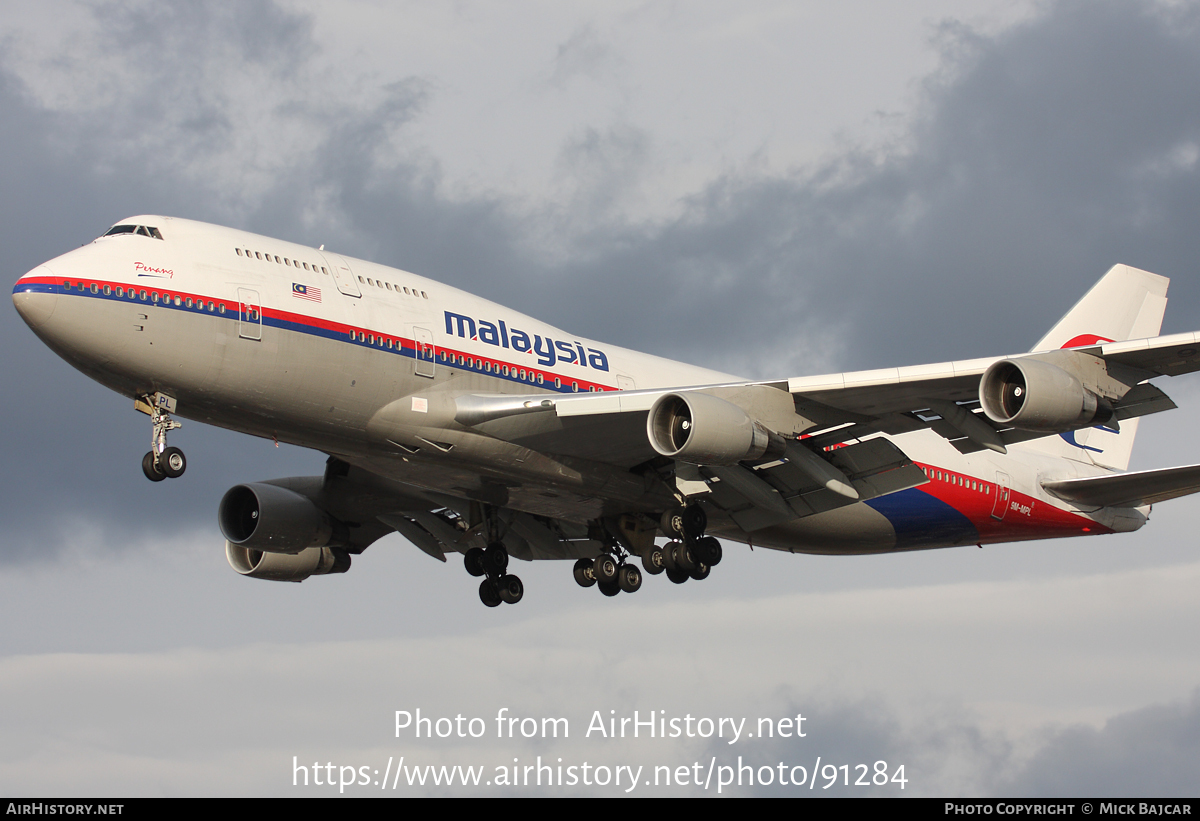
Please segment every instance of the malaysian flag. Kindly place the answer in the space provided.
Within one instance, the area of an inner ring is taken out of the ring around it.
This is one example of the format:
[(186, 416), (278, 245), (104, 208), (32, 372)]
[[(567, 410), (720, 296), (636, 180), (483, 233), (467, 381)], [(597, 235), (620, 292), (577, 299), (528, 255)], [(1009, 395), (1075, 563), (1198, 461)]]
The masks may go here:
[(292, 283), (292, 296), (317, 302), (321, 302), (321, 290), (314, 286), (307, 286), (303, 284)]

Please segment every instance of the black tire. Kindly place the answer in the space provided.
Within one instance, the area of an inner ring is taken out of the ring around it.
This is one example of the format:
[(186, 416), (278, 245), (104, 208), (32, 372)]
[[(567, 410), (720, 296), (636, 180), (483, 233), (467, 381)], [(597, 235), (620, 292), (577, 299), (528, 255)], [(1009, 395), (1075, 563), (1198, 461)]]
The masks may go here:
[(705, 580), (711, 573), (711, 566), (701, 563), (689, 573), (691, 579), (698, 580)]
[(679, 542), (672, 541), (667, 543), (662, 549), (663, 557), (663, 565), (665, 570), (679, 570), (675, 557), (675, 549)]
[(508, 604), (516, 604), (523, 598), (523, 584), (519, 577), (515, 575), (505, 575), (498, 581), (497, 585), (499, 597), (502, 601)]
[(582, 558), (575, 563), (573, 570), (574, 578), (578, 585), (584, 588), (591, 587), (597, 583), (593, 569), (593, 560)]
[(465, 568), (470, 575), (476, 577), (481, 577), (486, 575), (486, 571), (484, 561), (484, 552), (482, 548), (475, 547), (469, 549), (464, 556), (464, 564)]
[(617, 596), (621, 591), (620, 585), (614, 582), (611, 583), (597, 583), (598, 588), (603, 595), (610, 597)]
[(672, 539), (679, 538), (683, 538), (684, 534), (683, 529), (683, 520), (684, 508), (674, 508), (663, 513), (660, 519), (660, 527), (666, 536)]
[(167, 447), (162, 453), (159, 458), (159, 467), (167, 478), (177, 478), (183, 475), (186, 469), (186, 458), (180, 449), (173, 447)]
[(674, 551), (674, 563), (678, 570), (689, 573), (696, 567), (697, 561), (691, 548), (686, 542), (677, 542)]
[(499, 593), (494, 582), (490, 579), (485, 578), (481, 583), (479, 589), (479, 595), (482, 603), (488, 607), (498, 607), (502, 602)]
[(690, 577), (689, 573), (679, 570), (667, 569), (665, 572), (670, 581), (676, 584), (684, 584)]
[(164, 473), (160, 472), (155, 464), (153, 451), (146, 453), (142, 461), (142, 468), (146, 478), (153, 482), (158, 482), (163, 480), (167, 477)]
[(655, 546), (645, 552), (642, 557), (641, 562), (646, 573), (650, 575), (657, 575), (663, 572), (665, 568), (663, 550)]
[(693, 539), (697, 539), (703, 535), (707, 525), (707, 516), (703, 508), (696, 504), (692, 504), (685, 508), (682, 518), (683, 527), (685, 534)]
[(720, 563), (723, 553), (722, 547), (719, 541), (713, 537), (704, 537), (697, 541), (693, 552), (697, 560), (702, 563), (710, 566), (714, 566)]
[(618, 584), (621, 590), (627, 593), (632, 593), (637, 592), (642, 583), (642, 575), (636, 566), (630, 564), (626, 564), (621, 566), (618, 576)]
[(616, 582), (618, 574), (618, 566), (616, 561), (610, 554), (602, 554), (593, 561), (593, 572), (598, 583), (603, 584), (612, 584)]
[(505, 547), (502, 542), (494, 542), (489, 544), (484, 553), (484, 565), (485, 569), (490, 575), (499, 576), (504, 575), (509, 562), (509, 556)]

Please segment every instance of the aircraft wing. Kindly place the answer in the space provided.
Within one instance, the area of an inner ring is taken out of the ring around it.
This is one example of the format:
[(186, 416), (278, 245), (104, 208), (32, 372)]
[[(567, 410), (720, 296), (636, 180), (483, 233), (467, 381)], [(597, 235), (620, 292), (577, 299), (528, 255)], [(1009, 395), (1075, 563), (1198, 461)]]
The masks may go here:
[[(964, 454), (987, 448), (1003, 453), (1008, 445), (1096, 424), (1116, 427), (1124, 420), (1176, 407), (1149, 379), (1162, 375), (1176, 375), (1200, 369), (1200, 333), (1186, 334), (974, 360), (780, 380), (557, 396), (460, 395), (456, 401), (458, 423), (543, 453), (587, 459), (642, 470), (673, 466), (677, 485), (682, 492), (703, 492), (747, 531), (923, 484), (928, 478), (901, 450), (876, 434), (898, 435), (926, 428), (942, 436)], [(1065, 384), (1099, 399), (1103, 420), (1057, 426), (1041, 421), (1032, 427), (996, 420), (981, 405), (981, 385), (991, 373), (1011, 374), (1013, 368), (1026, 368), (1031, 401), (1057, 401), (1041, 381), (1045, 373), (1067, 374)], [(649, 414), (659, 415), (665, 401), (680, 406), (676, 417), (721, 441), (724, 429), (734, 430), (744, 422), (763, 428), (779, 441), (761, 451), (730, 452), (675, 453), (655, 440), (665, 435)]]
[[(1200, 370), (1200, 332), (1074, 348), (953, 362), (767, 381), (557, 396), (468, 395), (457, 398), (458, 422), (543, 451), (634, 466), (657, 455), (646, 436), (645, 415), (665, 395), (702, 393), (720, 397), (756, 416), (780, 433), (803, 435), (809, 447), (825, 447), (880, 433), (896, 435), (927, 428), (947, 438), (964, 454), (986, 448), (1001, 450), (1007, 445), (1060, 432), (1052, 429), (1030, 430), (993, 421), (980, 407), (980, 381), (991, 366), (1004, 361), (1038, 361), (1074, 368), (1075, 360), (1084, 367), (1084, 387), (1099, 393), (1111, 405), (1115, 422), (1177, 407), (1164, 393), (1146, 380), (1163, 375), (1173, 376)], [(533, 421), (538, 415), (554, 419), (552, 424)]]

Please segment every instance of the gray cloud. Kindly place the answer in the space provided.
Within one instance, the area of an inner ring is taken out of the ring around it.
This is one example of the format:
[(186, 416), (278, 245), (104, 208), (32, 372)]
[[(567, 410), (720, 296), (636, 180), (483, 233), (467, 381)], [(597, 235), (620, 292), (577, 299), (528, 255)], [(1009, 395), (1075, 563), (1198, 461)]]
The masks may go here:
[(561, 87), (577, 77), (585, 77), (596, 79), (606, 63), (616, 58), (612, 50), (600, 37), (592, 25), (583, 25), (578, 28), (564, 41), (557, 48), (549, 81), (553, 85)]
[[(759, 767), (833, 765), (839, 773), (820, 768), (814, 790), (768, 785), (767, 792), (810, 795), (963, 795), (1180, 793), (1194, 786), (1197, 700), (1173, 701), (1194, 688), (1198, 669), (1192, 632), (1163, 633), (1161, 615), (1192, 624), (1198, 565), (1063, 581), (1034, 580), (733, 598), (710, 590), (699, 596), (643, 596), (615, 603), (576, 589), (550, 607), (509, 608), (451, 625), (442, 609), (423, 620), (418, 602), (396, 597), (396, 578), (425, 591), (441, 568), (412, 551), (377, 554), (372, 572), (292, 585), (229, 582), (202, 539), (193, 533), (174, 545), (92, 566), (82, 557), (52, 578), (0, 572), (5, 623), (17, 628), (60, 619), (76, 643), (25, 654), (8, 648), (0, 659), (0, 697), (23, 708), (7, 716), (0, 744), (0, 788), (52, 794), (292, 794), (292, 759), (383, 768), (389, 755), (417, 764), (528, 765), (537, 758), (658, 766), (751, 766), (756, 778), (731, 794), (759, 793)], [(420, 709), (423, 716), (483, 717), (487, 732), (479, 740), (395, 735), (394, 711)], [(613, 737), (587, 731), (595, 719), (630, 717), (636, 711), (692, 721), (693, 736)], [(571, 735), (557, 740), (497, 738), (494, 718), (505, 707), (511, 717), (568, 717)], [(699, 737), (700, 717), (745, 719), (741, 739)], [(804, 738), (762, 737), (764, 724), (804, 714)], [(843, 764), (854, 781), (888, 761), (888, 786), (844, 785)], [(167, 576), (191, 568), (193, 585), (169, 584)], [(1119, 609), (1103, 595), (1114, 588), (1131, 592)], [(1155, 637), (1152, 643), (1121, 640), (1121, 628)], [(1142, 664), (1154, 665), (1157, 689), (1144, 687)], [(78, 602), (55, 601), (52, 591), (79, 589)], [(657, 792), (675, 795), (699, 792), (691, 785)], [(567, 794), (614, 794), (616, 789), (578, 790)], [(890, 782), (902, 764), (907, 785)]]
[(1195, 794), (1195, 785), (1200, 777), (1200, 693), (1195, 693), (1185, 702), (1151, 706), (1114, 716), (1099, 729), (1088, 726), (1073, 726), (1044, 733), (1045, 743), (1015, 774), (996, 785), (997, 794), (1038, 796), (1079, 795), (1114, 797), (1160, 796), (1188, 797)]

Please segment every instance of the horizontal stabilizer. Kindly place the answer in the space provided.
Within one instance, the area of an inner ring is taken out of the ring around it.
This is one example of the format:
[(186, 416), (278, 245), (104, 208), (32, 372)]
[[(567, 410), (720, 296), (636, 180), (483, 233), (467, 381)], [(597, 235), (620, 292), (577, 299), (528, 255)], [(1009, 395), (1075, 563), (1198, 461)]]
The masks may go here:
[(1191, 494), (1200, 491), (1200, 465), (1186, 466), (1084, 478), (1043, 482), (1042, 486), (1050, 494), (1066, 501), (1085, 506), (1104, 507), (1133, 507), (1155, 503)]

